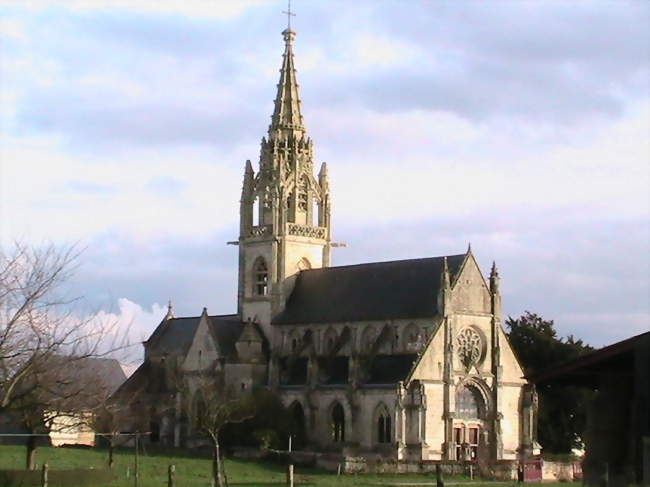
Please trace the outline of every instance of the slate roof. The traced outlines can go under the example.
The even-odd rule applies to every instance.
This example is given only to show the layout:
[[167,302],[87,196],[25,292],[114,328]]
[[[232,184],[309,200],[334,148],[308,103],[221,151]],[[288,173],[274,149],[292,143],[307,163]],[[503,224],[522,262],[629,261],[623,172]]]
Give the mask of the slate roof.
[[378,355],[374,357],[370,367],[368,379],[366,381],[367,384],[393,384],[406,379],[410,372],[417,358],[417,354],[404,354],[400,355]]
[[[431,317],[437,314],[437,299],[440,288],[444,257],[427,258],[382,262],[307,270],[300,272],[297,278],[295,286],[284,311],[274,319],[274,324],[298,324]],[[447,256],[448,266],[452,283],[459,272],[467,254]]]
[[[184,317],[167,319],[162,322],[147,341],[147,346],[156,353],[164,353],[186,355],[192,343],[202,316]],[[235,352],[235,344],[245,326],[239,319],[237,315],[217,315],[208,317],[211,332],[222,354],[229,355]]]
[[165,372],[164,367],[149,360],[147,360],[139,366],[136,370],[117,390],[113,395],[114,399],[119,397],[132,396],[139,392],[144,392],[152,394],[169,392],[170,389]]
[[73,364],[75,372],[71,372],[71,377],[76,380],[82,380],[91,381],[98,387],[111,394],[127,379],[125,372],[118,360],[109,358],[103,358],[87,357],[79,360]]

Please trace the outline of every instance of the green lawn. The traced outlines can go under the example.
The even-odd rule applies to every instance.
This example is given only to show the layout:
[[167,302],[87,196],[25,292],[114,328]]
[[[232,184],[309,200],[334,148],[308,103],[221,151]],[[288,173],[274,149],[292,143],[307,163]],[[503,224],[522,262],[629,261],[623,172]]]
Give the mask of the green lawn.
[[[146,454],[140,454],[140,487],[166,487],[168,465],[175,464],[178,487],[210,487],[210,463],[209,458],[155,451],[150,451]],[[373,474],[343,475],[338,477],[334,474],[318,470],[296,467],[296,479],[299,485],[311,485],[317,487],[335,487],[385,485],[395,485],[411,483],[435,483],[435,475],[395,474],[377,475]],[[230,486],[246,486],[283,485],[285,480],[285,468],[275,464],[256,461],[226,460],[225,464]],[[106,450],[39,447],[37,451],[37,462],[40,467],[46,461],[51,469],[88,468],[105,468],[107,456]],[[115,471],[119,478],[108,487],[134,487],[133,473],[134,450],[118,450],[115,455]],[[25,447],[9,446],[0,446],[0,468],[23,468],[25,460]],[[453,484],[469,480],[460,478],[444,479]],[[126,478],[127,467],[130,471],[131,478]],[[474,486],[478,487],[486,482],[475,482]],[[567,487],[578,484],[561,484]],[[501,483],[502,487],[512,485]],[[543,484],[548,487],[554,484]]]

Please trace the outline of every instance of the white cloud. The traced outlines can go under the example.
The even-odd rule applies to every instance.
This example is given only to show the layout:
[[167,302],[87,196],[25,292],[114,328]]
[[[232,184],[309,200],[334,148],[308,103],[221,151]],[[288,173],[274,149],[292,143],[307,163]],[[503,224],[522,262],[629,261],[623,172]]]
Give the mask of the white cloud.
[[117,353],[118,357],[128,362],[136,363],[143,359],[143,352],[142,341],[148,339],[167,312],[166,307],[155,303],[148,309],[126,298],[118,298],[117,303],[118,310],[112,311],[101,311],[92,317],[93,322],[110,327],[114,335],[120,339],[124,336],[128,339],[129,347]]
[[[379,114],[360,110],[354,113],[319,111],[319,126],[323,127],[325,146],[317,145],[318,155],[328,160],[336,205],[336,218],[346,220],[416,221],[430,216],[462,215],[490,208],[497,212],[519,209],[580,209],[586,218],[599,218],[605,215],[647,216],[650,212],[647,192],[650,182],[648,167],[650,116],[648,102],[644,101],[631,109],[627,116],[574,135],[570,140],[561,140],[551,144],[519,137],[521,130],[508,130],[499,124],[474,125],[449,114],[417,111],[398,114]],[[328,141],[349,137],[357,141],[356,130],[369,142],[364,148],[346,156],[338,147],[328,147]]]
[[27,38],[23,24],[23,23],[16,19],[8,18],[2,18],[0,21],[0,36],[3,36],[11,38],[15,40],[23,41]]
[[588,344],[597,347],[606,346],[629,337],[650,331],[650,313],[645,312],[631,313],[619,312],[621,313],[568,313],[558,315],[555,321],[561,334],[573,334],[577,338],[589,337]]
[[[0,226],[0,238],[10,239],[16,235],[33,240],[84,241],[93,235],[110,230],[131,234],[141,240],[148,240],[166,235],[204,235],[237,221],[236,211],[240,188],[241,171],[237,164],[221,165],[212,152],[186,148],[163,153],[149,150],[105,157],[80,156],[61,151],[59,139],[53,138],[5,139],[0,159],[0,209],[3,217]],[[182,190],[169,194],[156,189],[155,183],[163,175],[182,183]],[[86,189],[70,182],[86,184]],[[178,161],[185,161],[180,171]]]
[[[647,49],[637,42],[640,21],[633,24],[627,8],[611,6],[618,16],[587,8],[577,17],[564,18],[551,1],[533,9],[476,10],[474,5],[450,4],[436,12],[413,4],[411,29],[398,29],[401,11],[387,15],[371,1],[339,11],[327,2],[301,2],[296,52],[306,120],[318,160],[326,160],[331,168],[335,237],[358,244],[357,261],[461,251],[469,239],[487,256],[510,259],[503,286],[517,293],[515,309],[530,303],[550,317],[581,313],[608,293],[617,274],[603,270],[596,276],[589,258],[568,269],[559,262],[569,246],[601,263],[637,266],[630,248],[647,250],[647,235],[628,231],[617,233],[615,222],[648,223],[650,105],[647,99],[647,66],[638,62]],[[128,321],[130,315],[157,325],[159,305],[149,311],[136,302],[151,304],[180,283],[198,282],[187,309],[218,302],[230,310],[234,303],[236,257],[229,261],[215,248],[236,225],[244,159],[257,160],[260,140],[268,121],[282,46],[266,7],[241,14],[264,2],[207,0],[168,1],[120,0],[51,2],[3,1],[13,9],[0,25],[6,39],[0,61],[2,65],[0,164],[0,239],[100,242],[92,264],[95,289],[112,284],[114,296],[127,296],[113,318]],[[640,310],[648,307],[632,292],[648,283],[622,284],[616,312],[638,326],[644,319],[624,313],[633,300]],[[536,15],[564,19],[560,31],[539,28]],[[615,51],[599,49],[602,27],[615,34]],[[166,288],[145,285],[153,279],[165,282]],[[598,29],[583,22],[597,16]],[[135,277],[142,292],[132,293]],[[450,224],[441,236],[439,224]],[[558,283],[565,295],[552,291]]]
[[354,55],[349,60],[350,64],[366,67],[371,67],[375,66],[384,68],[389,67],[399,68],[400,66],[407,65],[418,59],[422,59],[424,53],[418,46],[393,38],[384,37],[369,33],[365,33],[358,36],[353,40],[351,51]]
[[248,9],[252,7],[270,3],[270,0],[238,0],[234,1],[220,0],[185,0],[181,1],[171,0],[162,1],[158,0],[4,0],[3,5],[38,10],[59,6],[74,11],[119,10],[130,10],[136,12],[150,13],[175,14],[206,18],[231,19],[240,15]]

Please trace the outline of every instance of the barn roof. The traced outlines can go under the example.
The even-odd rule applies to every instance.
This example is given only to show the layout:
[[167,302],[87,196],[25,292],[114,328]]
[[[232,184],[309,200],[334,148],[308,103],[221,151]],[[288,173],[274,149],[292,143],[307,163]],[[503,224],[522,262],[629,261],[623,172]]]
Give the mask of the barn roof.
[[[372,263],[307,270],[300,272],[292,293],[283,312],[274,319],[274,324],[298,324],[431,317],[437,314],[437,299],[440,288],[445,257],[436,257]],[[459,272],[467,254],[446,256],[450,276],[452,283]]]
[[526,377],[529,381],[537,383],[549,383],[554,382],[587,385],[591,386],[597,385],[602,374],[612,374],[632,376],[635,372],[635,360],[639,360],[640,355],[644,353],[648,356],[650,349],[650,332],[646,332],[596,350],[589,352],[570,360],[529,375]]

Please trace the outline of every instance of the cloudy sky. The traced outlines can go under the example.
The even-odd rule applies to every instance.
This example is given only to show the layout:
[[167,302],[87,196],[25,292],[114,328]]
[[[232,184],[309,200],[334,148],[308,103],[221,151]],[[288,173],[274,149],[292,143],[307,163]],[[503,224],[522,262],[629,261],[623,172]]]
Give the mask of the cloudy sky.
[[[485,272],[495,259],[501,271],[505,313],[516,317],[527,309],[555,321],[561,334],[573,334],[598,347],[647,330],[650,326],[650,185],[649,2],[480,1],[294,0],[295,51],[305,119],[318,159],[329,163],[333,191],[335,239],[349,245],[333,252],[337,264],[463,253],[469,242]],[[196,315],[204,305],[214,314],[236,310],[236,247],[224,245],[237,236],[239,194],[245,159],[258,159],[259,141],[268,127],[282,53],[286,3],[281,0],[122,0],[0,1],[0,237],[5,245],[15,239],[31,242],[79,243],[86,248],[71,290],[86,297],[89,306],[121,321],[136,341],[146,337],[160,320],[169,297],[180,315]]]

